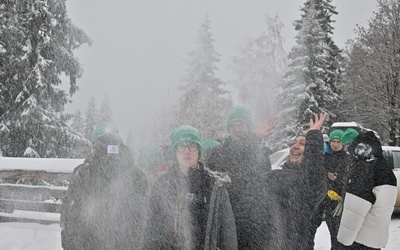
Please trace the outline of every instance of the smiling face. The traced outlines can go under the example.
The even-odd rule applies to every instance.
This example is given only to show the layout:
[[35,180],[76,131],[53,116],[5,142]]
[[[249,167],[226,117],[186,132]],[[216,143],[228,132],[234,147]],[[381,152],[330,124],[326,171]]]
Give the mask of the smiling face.
[[185,174],[188,172],[189,168],[192,168],[197,166],[199,158],[199,148],[197,144],[187,142],[185,143],[179,144],[176,148],[176,156],[179,166],[180,170]]
[[295,163],[300,163],[302,159],[304,153],[306,142],[306,138],[303,136],[297,136],[294,143],[290,148],[290,154],[289,158],[290,162]]

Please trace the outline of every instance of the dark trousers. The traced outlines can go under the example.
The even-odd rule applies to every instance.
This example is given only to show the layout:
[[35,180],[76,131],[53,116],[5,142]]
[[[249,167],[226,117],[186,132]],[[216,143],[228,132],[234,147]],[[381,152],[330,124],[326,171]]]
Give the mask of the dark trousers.
[[336,250],[341,249],[341,244],[338,242],[337,237],[338,232],[340,224],[340,220],[341,216],[333,216],[333,212],[337,205],[337,201],[331,201],[330,199],[325,208],[325,220],[330,233],[331,243],[331,250]]
[[325,199],[324,199],[317,208],[313,215],[311,220],[310,227],[308,243],[308,249],[314,249],[314,241],[317,230],[321,224],[324,218],[324,215],[325,205],[321,204],[325,202]]
[[314,214],[311,221],[309,243],[309,249],[314,249],[314,241],[316,233],[318,228],[321,224],[324,219],[325,219],[328,229],[330,233],[331,245],[331,250],[336,250],[341,249],[341,244],[337,240],[337,235],[340,224],[340,216],[333,216],[333,212],[337,205],[337,201],[333,201],[327,196],[320,204]]

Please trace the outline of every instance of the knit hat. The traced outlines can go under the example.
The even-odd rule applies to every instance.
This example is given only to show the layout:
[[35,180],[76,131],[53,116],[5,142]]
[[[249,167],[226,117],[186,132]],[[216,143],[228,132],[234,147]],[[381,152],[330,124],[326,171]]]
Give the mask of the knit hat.
[[227,116],[227,121],[226,121],[228,129],[233,122],[238,121],[244,122],[244,123],[248,125],[249,129],[251,129],[253,125],[252,124],[252,116],[250,112],[244,108],[242,107],[236,107],[229,112]]
[[149,144],[141,147],[139,150],[137,157],[138,166],[142,169],[146,170],[147,171],[153,168],[155,168],[165,164],[165,160],[162,153],[161,148],[151,144]]
[[342,137],[342,144],[345,145],[350,145],[354,139],[358,136],[359,133],[354,129],[350,128],[347,128]]
[[295,137],[295,139],[299,137],[306,137],[306,134],[302,132],[299,132]]
[[92,134],[91,141],[92,145],[93,143],[93,146],[98,137],[104,134],[110,133],[114,134],[118,134],[118,129],[116,125],[113,122],[109,121],[105,121],[97,125]]
[[187,142],[191,143],[196,144],[199,146],[199,157],[201,156],[203,151],[202,144],[202,136],[201,132],[197,129],[191,126],[187,125],[178,128],[173,131],[171,135],[171,148],[174,154],[176,152],[176,148],[179,144]]
[[107,155],[109,156],[114,155],[119,155],[120,153],[121,146],[123,145],[123,141],[121,137],[118,135],[114,133],[107,133],[107,132],[98,136],[93,143],[94,157],[101,157]]
[[342,137],[344,133],[342,130],[336,129],[337,130],[333,130],[329,135],[329,142],[330,142],[334,139],[340,139],[338,140],[342,141]]
[[206,139],[205,138],[202,142],[203,150],[204,153],[207,149],[212,148],[221,144],[219,141],[212,140]]

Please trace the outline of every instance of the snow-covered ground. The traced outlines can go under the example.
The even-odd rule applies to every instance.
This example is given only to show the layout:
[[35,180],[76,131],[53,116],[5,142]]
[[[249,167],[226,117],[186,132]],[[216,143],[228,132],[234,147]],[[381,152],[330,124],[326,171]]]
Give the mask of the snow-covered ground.
[[[5,250],[32,250],[30,249],[39,250],[58,250],[62,249],[61,244],[61,236],[60,234],[61,230],[58,224],[47,225],[43,225],[32,223],[0,223],[0,234],[1,238],[0,243],[0,249]],[[385,250],[396,250],[400,249],[400,217],[392,220],[390,227],[390,231],[389,242]],[[326,250],[330,249],[330,242],[328,230],[324,222],[317,231],[315,249],[320,250]]]

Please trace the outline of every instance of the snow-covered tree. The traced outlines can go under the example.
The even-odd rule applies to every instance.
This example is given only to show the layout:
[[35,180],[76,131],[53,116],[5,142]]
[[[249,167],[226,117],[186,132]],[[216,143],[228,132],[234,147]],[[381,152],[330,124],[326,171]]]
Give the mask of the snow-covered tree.
[[333,29],[331,16],[337,14],[335,7],[330,4],[332,0],[307,0],[302,9],[301,19],[295,21],[295,30],[298,32],[296,36],[296,44],[289,53],[288,58],[289,64],[283,80],[282,91],[279,96],[278,100],[281,110],[279,123],[275,132],[273,139],[278,147],[287,146],[288,141],[297,133],[305,129],[309,121],[313,114],[323,112],[327,113],[329,117],[328,123],[339,119],[339,113],[338,106],[340,99],[340,94],[338,86],[341,79],[342,71],[342,59],[341,52],[332,39]]
[[71,126],[74,130],[83,135],[84,133],[85,123],[80,110],[79,111],[78,109],[72,118],[72,122]]
[[91,140],[92,134],[95,128],[99,123],[99,116],[96,104],[96,101],[94,96],[92,96],[88,103],[88,106],[85,112],[85,128],[84,130],[85,138]]
[[274,112],[275,99],[279,92],[283,72],[286,65],[286,54],[283,48],[283,38],[281,33],[283,25],[279,20],[278,15],[273,18],[266,15],[265,22],[267,30],[255,39],[249,38],[245,44],[240,47],[240,55],[233,59],[232,69],[236,77],[231,84],[238,89],[239,104],[246,107],[252,112],[256,121],[261,121],[271,116]]
[[357,37],[354,41],[349,41],[347,53],[348,57],[348,62],[346,66],[344,97],[344,102],[342,106],[346,107],[345,111],[349,118],[360,123],[364,126],[378,131],[384,141],[391,145],[400,145],[399,137],[400,119],[400,6],[400,2],[393,0],[378,0],[378,9],[370,20],[368,28],[360,27],[356,30]]
[[178,109],[178,121],[179,125],[187,124],[197,128],[203,133],[204,137],[213,138],[220,137],[226,131],[225,122],[225,117],[232,105],[230,100],[226,96],[228,92],[222,88],[223,82],[216,76],[215,72],[217,68],[215,64],[219,61],[219,55],[216,51],[213,45],[215,41],[211,32],[210,21],[207,15],[205,21],[201,24],[197,40],[197,49],[189,54],[190,58],[187,61],[188,68],[185,75],[182,80],[183,84],[181,87],[182,93],[179,100]]
[[155,129],[152,134],[153,136],[152,140],[148,140],[147,143],[152,143],[155,145],[169,145],[170,141],[170,135],[173,130],[181,125],[175,118],[178,112],[175,108],[176,104],[176,100],[171,96],[171,92],[168,90],[168,94],[163,96],[161,100],[161,104],[159,105],[159,109],[157,117],[155,120]]
[[[50,157],[68,157],[69,151],[64,145],[72,145],[86,142],[67,123],[70,116],[63,114],[64,106],[69,100],[68,93],[58,87],[62,84],[60,74],[65,74],[70,80],[69,95],[73,95],[78,89],[76,81],[82,74],[81,66],[73,54],[73,50],[78,48],[83,44],[91,44],[90,40],[83,31],[74,26],[67,15],[65,1],[59,0],[22,0],[18,1],[0,1],[0,134],[1,148],[5,156]],[[59,143],[65,143],[62,147]]]
[[99,122],[107,121],[111,121],[112,119],[112,113],[110,104],[110,100],[108,96],[109,95],[105,95],[102,101],[99,112]]

